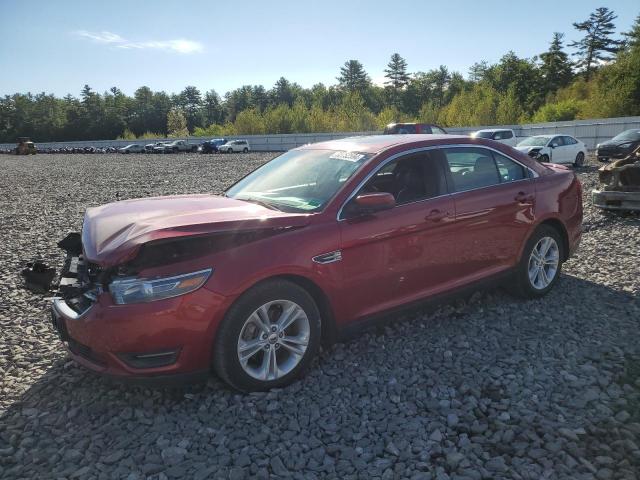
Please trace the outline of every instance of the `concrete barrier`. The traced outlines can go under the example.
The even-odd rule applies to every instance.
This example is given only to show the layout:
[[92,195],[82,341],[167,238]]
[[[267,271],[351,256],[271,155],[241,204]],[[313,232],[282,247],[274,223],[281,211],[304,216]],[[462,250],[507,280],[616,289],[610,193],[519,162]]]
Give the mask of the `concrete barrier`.
[[[578,120],[574,121],[516,125],[470,127],[450,127],[446,129],[449,133],[466,135],[483,128],[512,128],[515,132],[517,137],[524,137],[543,134],[563,134],[570,135],[584,142],[591,151],[597,144],[611,138],[624,130],[635,128],[640,129],[640,116],[600,119]],[[310,133],[255,135],[248,135],[226,136],[227,139],[247,139],[253,151],[284,151],[306,144],[347,137],[377,134],[382,132],[369,131],[368,132]],[[176,139],[159,138],[140,140],[107,140],[52,142],[38,142],[37,147],[42,148],[85,147],[87,146],[102,147],[112,146],[120,147],[135,143],[145,144],[176,140]],[[198,144],[212,137],[191,137],[182,139],[192,143]],[[14,148],[16,144],[0,144],[0,149]]]

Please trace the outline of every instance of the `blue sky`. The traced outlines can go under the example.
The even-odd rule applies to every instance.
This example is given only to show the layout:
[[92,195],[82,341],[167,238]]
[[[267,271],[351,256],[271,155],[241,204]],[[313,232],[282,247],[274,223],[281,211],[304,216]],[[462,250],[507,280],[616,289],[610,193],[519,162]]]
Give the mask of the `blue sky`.
[[187,85],[194,85],[204,91],[214,88],[220,94],[245,84],[262,84],[269,89],[281,75],[306,87],[318,82],[334,84],[340,66],[348,59],[359,59],[375,82],[382,82],[386,63],[392,53],[399,52],[408,62],[410,71],[425,71],[443,64],[466,75],[469,66],[482,59],[494,62],[510,49],[527,58],[545,50],[554,31],[566,32],[566,42],[579,38],[571,22],[584,20],[596,7],[605,6],[618,13],[617,30],[628,30],[640,10],[639,0],[546,0],[511,2],[487,0],[458,0],[451,2],[420,0],[388,1],[262,1],[246,0],[239,2],[188,1],[104,1],[0,0],[0,95],[28,91],[78,95],[84,83],[101,92],[115,85],[130,95],[140,85],[176,93]]

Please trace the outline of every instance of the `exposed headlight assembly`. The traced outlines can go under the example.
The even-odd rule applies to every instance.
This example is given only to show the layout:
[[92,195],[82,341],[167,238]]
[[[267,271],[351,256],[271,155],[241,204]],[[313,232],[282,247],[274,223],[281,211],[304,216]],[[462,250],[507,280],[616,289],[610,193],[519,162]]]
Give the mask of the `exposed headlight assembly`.
[[151,279],[135,278],[126,278],[115,280],[109,286],[110,291],[116,304],[123,305],[121,304],[143,303],[180,296],[194,291],[201,287],[211,275],[213,269],[210,268],[205,270],[169,277]]

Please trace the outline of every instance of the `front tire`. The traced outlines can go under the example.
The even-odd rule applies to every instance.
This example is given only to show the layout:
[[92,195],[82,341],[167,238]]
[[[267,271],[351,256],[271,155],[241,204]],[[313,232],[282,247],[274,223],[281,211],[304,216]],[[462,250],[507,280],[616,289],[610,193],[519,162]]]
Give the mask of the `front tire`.
[[227,153],[231,154],[232,152],[233,154],[233,149],[231,148],[230,147],[227,151]]
[[245,154],[248,153],[249,149],[248,151],[248,148],[245,147],[243,150],[243,154],[244,152]]
[[548,163],[549,161],[549,156],[545,154],[542,155],[538,157],[538,161],[542,163]]
[[514,274],[514,281],[510,282],[508,287],[511,293],[522,298],[539,298],[547,294],[557,282],[560,275],[565,252],[561,236],[556,229],[548,225],[540,225],[527,241],[522,256]]
[[303,374],[319,350],[321,333],[321,318],[316,304],[307,291],[294,283],[284,280],[272,280],[256,285],[242,295],[228,311],[220,326],[213,347],[213,368],[220,378],[237,390],[244,391],[262,391],[288,385]]
[[575,166],[573,167],[579,168],[583,166],[584,164],[584,154],[583,152],[579,152],[577,155],[573,165]]

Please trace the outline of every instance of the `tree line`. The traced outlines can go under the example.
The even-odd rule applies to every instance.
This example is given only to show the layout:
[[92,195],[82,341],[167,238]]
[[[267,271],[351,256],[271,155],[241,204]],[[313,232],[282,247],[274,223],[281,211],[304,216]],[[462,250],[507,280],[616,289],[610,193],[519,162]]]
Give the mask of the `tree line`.
[[570,120],[588,118],[640,115],[640,14],[629,31],[615,37],[615,13],[607,8],[598,8],[586,20],[572,24],[583,37],[566,45],[574,51],[567,54],[563,33],[554,33],[547,50],[532,58],[520,58],[510,50],[495,65],[481,60],[470,68],[467,77],[444,66],[424,72],[410,72],[406,61],[398,52],[392,55],[385,71],[385,83],[381,86],[373,84],[363,65],[357,60],[349,60],[340,68],[336,85],[327,86],[321,83],[306,89],[282,76],[270,90],[261,85],[246,85],[226,93],[222,99],[213,89],[203,93],[191,85],[177,94],[153,91],[145,86],[138,88],[131,97],[115,87],[104,93],[95,92],[86,84],[78,98],[71,95],[59,98],[51,94],[18,93],[0,98],[0,142],[13,142],[19,136],[30,136],[36,141],[51,141],[180,136],[217,136],[237,134],[290,133],[377,130],[392,122],[420,121],[449,126],[465,126]]

